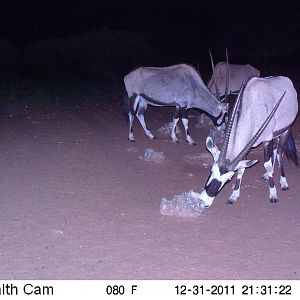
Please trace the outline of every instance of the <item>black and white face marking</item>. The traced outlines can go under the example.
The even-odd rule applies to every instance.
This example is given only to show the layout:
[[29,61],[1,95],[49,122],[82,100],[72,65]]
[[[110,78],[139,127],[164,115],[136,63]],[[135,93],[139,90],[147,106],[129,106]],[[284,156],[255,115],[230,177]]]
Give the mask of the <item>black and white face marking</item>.
[[231,180],[236,170],[244,169],[250,167],[259,161],[255,160],[242,160],[236,165],[234,169],[229,169],[230,162],[224,163],[226,164],[220,166],[218,162],[220,154],[218,147],[214,143],[211,137],[209,135],[206,140],[206,147],[208,151],[212,154],[214,160],[214,164],[212,167],[210,176],[205,186],[204,190],[201,194],[201,199],[205,204],[206,207],[210,207],[215,197],[220,191],[227,181]]
[[204,190],[201,194],[201,200],[205,203],[205,207],[210,207],[213,201],[215,196],[219,193],[222,188],[226,183],[226,182],[230,181],[235,173],[235,171],[247,168],[251,167],[253,165],[259,161],[257,160],[243,160],[238,163],[234,170],[234,171],[230,170],[226,165],[224,166],[219,166],[217,162],[212,166],[212,168],[210,176],[207,182]]
[[235,172],[228,170],[227,166],[219,166],[217,162],[219,158],[220,152],[216,145],[214,143],[211,137],[208,136],[206,140],[206,146],[208,150],[212,155],[215,163],[212,167],[210,176],[207,182],[203,192],[201,194],[201,199],[205,204],[206,207],[210,207],[215,197],[219,192],[227,181],[231,179]]
[[218,148],[214,143],[214,142],[210,136],[208,136],[206,140],[206,147],[208,151],[212,154],[214,161],[214,163],[215,161],[216,163],[219,158],[220,152]]
[[218,179],[213,178],[207,186],[206,184],[205,191],[206,189],[206,194],[210,197],[215,197],[217,194],[220,188],[222,183],[221,182],[221,181],[216,180]]
[[212,167],[211,173],[204,190],[201,194],[201,200],[205,203],[205,207],[210,207],[215,197],[220,191],[227,181],[231,180],[234,174],[234,171],[230,171],[225,167],[221,167],[221,169],[217,163],[215,163]]
[[214,122],[217,127],[221,126],[225,121],[227,116],[227,112],[228,110],[227,105],[226,103],[222,103],[222,100],[221,102],[221,106],[220,104],[221,111],[220,115],[213,119]]

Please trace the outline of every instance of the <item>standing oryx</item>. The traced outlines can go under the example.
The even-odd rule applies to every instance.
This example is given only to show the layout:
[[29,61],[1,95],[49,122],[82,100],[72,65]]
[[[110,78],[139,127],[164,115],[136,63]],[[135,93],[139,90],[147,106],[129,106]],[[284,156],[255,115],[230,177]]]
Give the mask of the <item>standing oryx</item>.
[[[233,64],[229,64],[226,62],[219,62],[215,67],[215,75],[212,76],[208,83],[208,87],[211,92],[215,95],[219,95],[219,97],[223,98],[225,94],[236,94],[238,93],[244,81],[249,79],[252,77],[259,77],[261,72],[249,64],[243,65]],[[228,77],[229,84],[227,93],[226,92],[226,77]]]
[[246,167],[250,167],[258,161],[256,160],[243,160],[252,147],[255,147],[262,143],[264,150],[264,165],[269,183],[269,195],[270,201],[274,203],[278,201],[276,188],[273,179],[274,165],[277,158],[281,172],[280,181],[281,188],[285,191],[288,187],[285,175],[283,161],[283,151],[298,166],[298,159],[297,152],[291,130],[292,125],[296,117],[298,110],[297,93],[290,79],[282,76],[262,78],[252,77],[240,91],[235,104],[231,115],[226,127],[225,135],[221,151],[220,151],[209,136],[206,141],[206,146],[213,156],[214,162],[212,169],[204,190],[201,194],[201,198],[207,207],[211,205],[214,199],[226,182],[230,180],[237,170],[237,180],[231,196],[227,203],[233,203],[238,200],[240,193],[240,188],[241,180]]
[[144,114],[148,104],[156,106],[176,106],[171,133],[172,142],[177,142],[176,131],[176,126],[180,116],[185,130],[186,139],[189,144],[195,144],[188,131],[188,122],[187,109],[194,108],[200,109],[206,112],[213,117],[219,126],[223,120],[223,116],[226,110],[226,106],[224,105],[211,93],[203,82],[198,72],[191,66],[184,64],[180,64],[162,68],[154,67],[141,67],[136,69],[125,76],[124,81],[127,93],[125,100],[124,106],[129,118],[129,140],[134,142],[133,129],[133,122],[136,115],[146,134],[151,139],[155,138],[147,128],[144,118]]

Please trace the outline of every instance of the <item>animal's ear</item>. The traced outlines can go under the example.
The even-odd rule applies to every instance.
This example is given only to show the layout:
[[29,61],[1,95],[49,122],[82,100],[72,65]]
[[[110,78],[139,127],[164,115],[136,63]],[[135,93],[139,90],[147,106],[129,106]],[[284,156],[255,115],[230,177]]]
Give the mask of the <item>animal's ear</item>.
[[212,154],[214,161],[215,163],[218,159],[220,154],[220,152],[218,148],[214,143],[211,137],[209,135],[206,139],[206,147],[208,151]]
[[248,168],[252,166],[258,162],[258,160],[243,160],[239,162],[235,168],[235,171],[239,169]]

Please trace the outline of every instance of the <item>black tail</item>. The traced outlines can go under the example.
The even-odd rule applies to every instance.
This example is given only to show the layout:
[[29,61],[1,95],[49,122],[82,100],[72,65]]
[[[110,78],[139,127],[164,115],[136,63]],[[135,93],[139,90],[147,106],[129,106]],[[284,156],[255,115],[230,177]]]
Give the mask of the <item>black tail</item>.
[[299,166],[299,161],[296,147],[293,136],[292,137],[292,132],[290,132],[289,136],[287,140],[287,141],[283,147],[283,149],[289,161],[291,161],[290,160],[294,162],[296,166]]

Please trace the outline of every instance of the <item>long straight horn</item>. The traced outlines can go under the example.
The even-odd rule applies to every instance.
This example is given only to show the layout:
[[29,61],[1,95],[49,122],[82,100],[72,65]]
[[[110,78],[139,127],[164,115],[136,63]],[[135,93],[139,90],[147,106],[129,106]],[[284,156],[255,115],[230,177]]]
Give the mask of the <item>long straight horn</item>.
[[211,63],[213,74],[215,84],[216,94],[218,99],[220,100],[220,96],[218,86],[216,77],[214,64],[212,56],[210,49],[209,51]]
[[231,132],[232,130],[234,119],[237,112],[240,101],[241,95],[243,92],[246,82],[247,81],[244,81],[237,97],[232,111],[228,122],[225,131],[225,135],[222,147],[220,153],[219,160],[219,164],[221,165],[225,164],[225,160],[228,146]]
[[229,65],[228,52],[226,47],[226,75],[225,90],[224,102],[226,103],[227,101],[228,91],[229,75]]
[[280,104],[286,93],[286,91],[285,91],[265,121],[261,126],[257,132],[250,141],[238,155],[231,163],[230,166],[233,171],[234,169],[237,165],[244,157],[247,154],[266,128],[273,117]]

